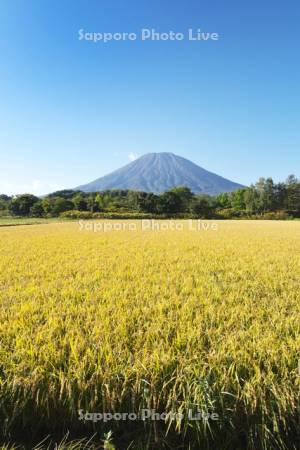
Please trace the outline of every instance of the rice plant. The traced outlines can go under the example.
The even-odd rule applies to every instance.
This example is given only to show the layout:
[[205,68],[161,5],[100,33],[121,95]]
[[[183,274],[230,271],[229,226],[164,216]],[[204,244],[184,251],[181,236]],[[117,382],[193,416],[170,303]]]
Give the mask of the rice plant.
[[[107,449],[144,448],[297,449],[299,445],[300,327],[300,226],[298,222],[228,221],[219,223],[217,230],[184,231],[124,231],[98,232],[83,230],[75,222],[0,228],[0,415],[3,442],[38,443],[49,435],[53,442],[62,442],[57,448],[84,448],[77,445],[99,445]],[[78,410],[93,413],[139,413],[146,408],[167,414],[165,420],[92,422],[79,420]],[[65,434],[70,432],[68,442],[87,437],[95,433],[102,438],[94,442],[63,443]],[[218,420],[191,420],[198,411],[217,414]],[[182,415],[180,420],[172,419],[177,413]]]

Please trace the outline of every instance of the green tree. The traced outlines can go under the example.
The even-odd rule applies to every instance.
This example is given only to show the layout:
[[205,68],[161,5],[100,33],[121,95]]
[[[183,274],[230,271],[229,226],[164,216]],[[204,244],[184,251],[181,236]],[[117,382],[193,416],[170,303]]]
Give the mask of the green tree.
[[5,201],[0,198],[0,211],[4,211],[8,210],[9,207],[9,203]]
[[277,210],[283,210],[287,208],[287,187],[285,183],[279,183],[274,185],[274,209]]
[[87,199],[81,194],[80,193],[78,194],[72,198],[72,201],[76,210],[83,211],[87,211],[88,207],[87,203]]
[[291,175],[287,178],[286,183],[286,208],[291,212],[297,215],[300,213],[300,181],[293,175]]
[[245,210],[246,208],[245,199],[245,195],[246,189],[238,189],[230,194],[231,201],[231,205],[234,209],[238,211]]
[[187,212],[190,208],[191,202],[194,197],[194,195],[191,190],[187,187],[183,186],[179,186],[170,190],[169,192],[176,194],[178,198],[180,203],[178,212]]
[[111,206],[113,202],[112,203],[112,199],[108,192],[104,192],[102,193],[98,193],[96,197],[96,202],[98,206],[99,211],[103,211],[108,210]]
[[51,214],[53,203],[53,199],[51,198],[44,198],[42,201],[42,206],[45,214]]
[[253,214],[259,212],[260,205],[259,202],[259,195],[255,187],[256,186],[251,185],[246,191],[244,195],[245,205],[246,210],[248,213]]
[[182,204],[182,202],[180,197],[176,192],[172,191],[167,191],[162,194],[161,194],[159,198],[158,209],[159,212],[165,214],[170,214],[177,213],[181,212]]
[[30,210],[33,205],[40,200],[35,196],[31,194],[21,194],[23,195],[19,195],[12,199],[10,203],[9,208],[11,214],[17,216],[27,216],[30,214]]
[[212,212],[212,208],[207,198],[199,196],[198,195],[193,201],[190,208],[191,212],[196,215],[203,218],[207,218],[211,216]]
[[72,201],[64,198],[58,198],[60,197],[56,198],[55,198],[52,205],[51,212],[52,215],[57,216],[61,213],[66,211],[74,209],[74,205]]
[[30,216],[35,217],[43,217],[43,216],[45,212],[44,210],[42,201],[37,201],[39,202],[34,203],[32,207],[30,209]]
[[89,194],[86,200],[87,204],[87,209],[91,212],[98,212],[99,210],[98,203],[96,201],[96,194],[92,193],[90,194]]
[[229,193],[220,193],[216,198],[217,207],[218,206],[222,208],[229,208],[232,206],[231,203],[231,199]]
[[259,205],[259,211],[262,212],[271,211],[275,203],[275,198],[274,183],[272,179],[273,178],[260,178],[258,182],[256,183],[255,187],[258,193],[259,197],[258,203]]
[[152,193],[141,193],[141,194],[139,198],[139,210],[143,212],[150,213],[157,213],[158,209],[159,196],[156,195]]
[[0,194],[0,200],[3,201],[7,202],[7,203],[11,201],[12,199],[13,198],[4,194]]

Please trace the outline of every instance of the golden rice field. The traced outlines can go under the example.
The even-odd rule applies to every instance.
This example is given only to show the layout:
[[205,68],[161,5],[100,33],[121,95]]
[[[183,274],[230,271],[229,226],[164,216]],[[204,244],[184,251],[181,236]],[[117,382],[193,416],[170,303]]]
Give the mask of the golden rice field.
[[[0,228],[0,414],[2,441],[20,443],[29,449],[47,435],[59,440],[70,430],[70,438],[97,436],[88,444],[70,444],[59,448],[93,448],[98,445],[108,449],[176,448],[187,449],[299,449],[300,324],[300,222],[236,221],[219,221],[217,230],[209,229],[198,231],[185,230],[147,231],[136,230],[93,232],[74,222]],[[92,422],[79,420],[78,410],[94,413],[137,413],[146,408],[168,413],[165,420]],[[193,420],[187,416],[189,410],[218,414],[218,420]],[[172,413],[182,413],[183,420],[171,418]],[[104,433],[114,433],[101,444]]]

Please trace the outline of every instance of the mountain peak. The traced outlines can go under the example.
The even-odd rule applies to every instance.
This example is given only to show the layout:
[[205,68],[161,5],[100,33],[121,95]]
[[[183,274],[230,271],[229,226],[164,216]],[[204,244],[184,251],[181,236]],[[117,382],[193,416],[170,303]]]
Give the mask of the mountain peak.
[[160,153],[149,153],[145,154],[121,168],[88,184],[77,187],[76,189],[86,192],[92,192],[113,189],[128,189],[149,192],[160,193],[177,186],[184,186],[188,187],[195,193],[200,193],[212,195],[216,195],[223,192],[230,192],[243,187],[242,185],[233,182],[206,170],[190,161],[182,157],[169,152],[162,152]]

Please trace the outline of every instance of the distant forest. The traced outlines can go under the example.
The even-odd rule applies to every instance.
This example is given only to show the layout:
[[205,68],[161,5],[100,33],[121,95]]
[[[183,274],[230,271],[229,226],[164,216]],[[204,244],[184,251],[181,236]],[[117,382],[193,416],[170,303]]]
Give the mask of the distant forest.
[[287,219],[300,217],[300,182],[295,176],[290,175],[285,182],[275,184],[271,178],[260,178],[257,183],[247,188],[239,189],[233,192],[213,196],[194,194],[186,187],[177,187],[158,195],[130,190],[113,190],[91,193],[85,193],[80,191],[66,190],[58,191],[41,198],[35,196],[31,194],[24,194],[11,197],[4,194],[0,195],[0,216],[8,215],[20,217],[59,217],[85,219],[103,217],[139,218],[152,216],[157,217],[190,217],[222,219],[242,218],[265,219]]

